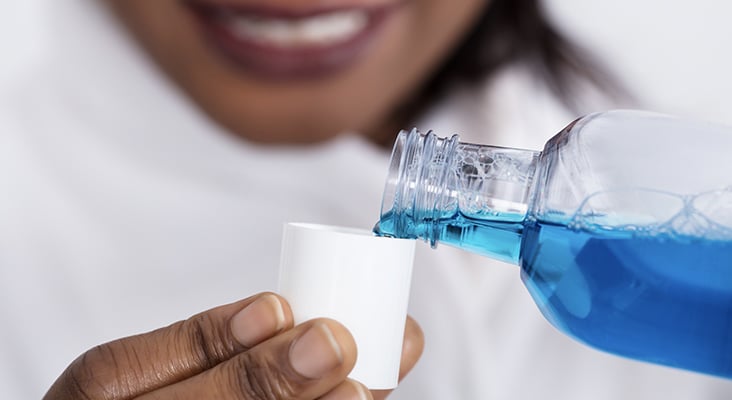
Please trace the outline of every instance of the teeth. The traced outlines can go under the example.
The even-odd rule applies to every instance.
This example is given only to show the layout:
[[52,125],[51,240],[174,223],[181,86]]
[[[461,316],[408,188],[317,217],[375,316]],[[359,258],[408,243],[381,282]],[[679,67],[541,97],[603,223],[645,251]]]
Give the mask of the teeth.
[[348,40],[365,28],[369,19],[365,12],[354,10],[352,11],[342,11],[294,20],[290,19],[253,17],[249,16],[233,15],[228,18],[227,24],[232,33],[241,39],[273,44],[282,47],[292,47],[308,45],[327,45]]

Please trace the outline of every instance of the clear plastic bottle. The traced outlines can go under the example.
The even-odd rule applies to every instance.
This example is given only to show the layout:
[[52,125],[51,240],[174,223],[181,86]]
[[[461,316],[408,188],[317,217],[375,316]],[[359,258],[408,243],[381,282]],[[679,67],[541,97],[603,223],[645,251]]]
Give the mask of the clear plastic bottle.
[[561,331],[593,347],[632,358],[732,378],[732,128],[644,112],[619,110],[589,115],[575,121],[550,140],[541,152],[463,143],[455,136],[441,139],[430,133],[401,132],[396,142],[376,233],[385,236],[426,239],[433,245],[443,243],[520,265],[522,280],[545,317]]

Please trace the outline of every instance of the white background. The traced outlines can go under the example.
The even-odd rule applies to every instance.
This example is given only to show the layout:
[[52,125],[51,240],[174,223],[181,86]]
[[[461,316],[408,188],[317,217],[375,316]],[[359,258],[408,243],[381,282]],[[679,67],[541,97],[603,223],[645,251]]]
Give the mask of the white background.
[[546,5],[564,31],[596,51],[626,82],[646,107],[661,111],[697,117],[732,124],[732,55],[730,43],[732,38],[732,3],[720,0],[549,0]]
[[[600,56],[628,85],[641,101],[645,108],[677,114],[686,115],[732,124],[732,80],[729,76],[732,69],[732,53],[730,43],[732,36],[732,3],[719,0],[546,0],[546,6],[561,28]],[[44,15],[43,3],[51,0],[33,0],[13,1],[5,0],[0,13],[0,84],[9,79],[43,51],[44,39],[44,26],[50,15]]]
[[5,0],[0,7],[0,84],[9,79],[42,51],[42,45],[44,37],[44,26],[46,22],[46,17],[42,12],[44,2],[53,0]]

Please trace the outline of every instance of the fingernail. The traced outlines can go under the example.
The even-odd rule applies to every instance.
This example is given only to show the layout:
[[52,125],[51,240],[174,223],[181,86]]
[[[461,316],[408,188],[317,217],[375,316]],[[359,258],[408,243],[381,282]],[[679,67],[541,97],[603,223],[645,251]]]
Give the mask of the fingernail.
[[290,350],[290,362],[294,369],[303,376],[311,379],[320,378],[338,366],[343,362],[343,357],[341,349],[332,332],[325,323],[316,323],[307,330],[301,337],[297,338]]
[[239,343],[247,347],[252,347],[274,335],[284,327],[285,321],[284,311],[281,303],[277,297],[271,294],[267,294],[260,297],[246,307],[234,316],[231,321],[232,334]]
[[365,386],[355,381],[347,380],[344,383],[320,398],[320,400],[371,400],[372,398]]

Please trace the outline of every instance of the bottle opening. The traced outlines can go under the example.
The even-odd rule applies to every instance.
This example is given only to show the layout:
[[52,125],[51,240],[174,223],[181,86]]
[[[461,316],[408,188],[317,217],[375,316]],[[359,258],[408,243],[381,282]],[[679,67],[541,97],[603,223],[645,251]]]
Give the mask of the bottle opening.
[[449,174],[454,151],[458,142],[457,135],[450,138],[439,138],[431,132],[422,135],[416,128],[409,131],[400,131],[393,150],[382,202],[381,218],[373,230],[377,235],[404,238],[423,238],[430,241],[434,246],[436,242],[436,223],[445,207],[443,198],[449,193],[446,182]]
[[[398,135],[393,148],[391,156],[389,169],[383,195],[381,207],[381,216],[383,216],[392,210],[392,209],[396,203],[396,196],[401,175],[401,167],[404,163],[404,152],[409,134],[407,131],[401,130]],[[379,223],[374,229],[377,234]],[[417,131],[413,128],[413,132]]]

